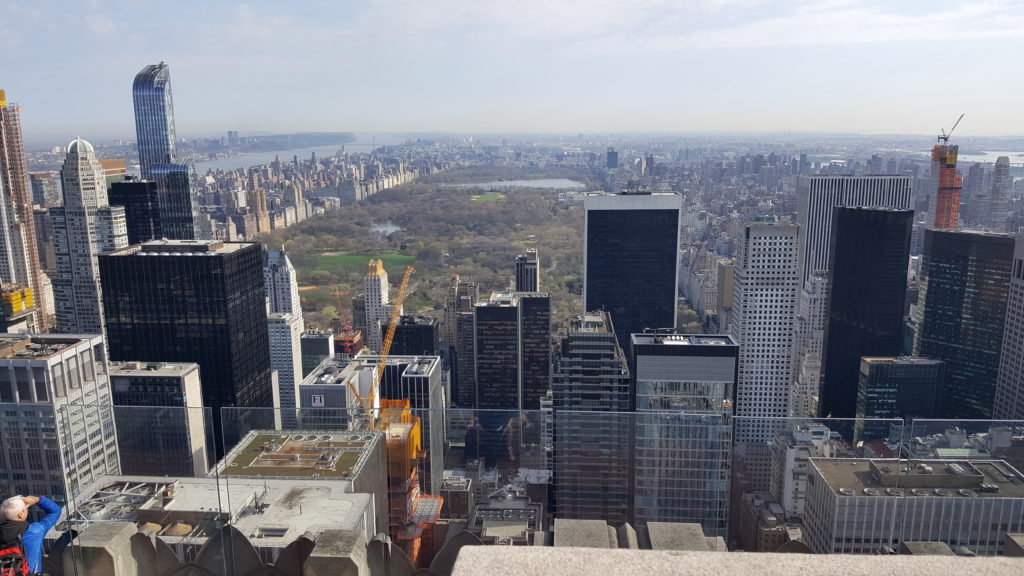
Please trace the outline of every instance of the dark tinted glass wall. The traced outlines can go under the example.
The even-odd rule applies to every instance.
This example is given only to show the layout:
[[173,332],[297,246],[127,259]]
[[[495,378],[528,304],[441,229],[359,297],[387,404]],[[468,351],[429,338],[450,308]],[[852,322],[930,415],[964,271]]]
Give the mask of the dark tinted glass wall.
[[112,183],[109,192],[109,204],[113,206],[124,206],[129,244],[133,245],[152,240],[162,238],[160,223],[159,205],[155,183],[148,181],[129,180]]
[[521,294],[518,299],[520,330],[521,391],[520,408],[524,410],[539,410],[540,400],[550,389],[551,379],[551,345],[550,298],[545,292],[532,295]]
[[823,350],[822,383],[819,410],[820,415],[838,418],[851,418],[855,416],[859,381],[860,357],[865,356],[897,356],[902,348],[903,315],[913,215],[913,211],[879,208],[836,208],[834,212],[829,268],[830,282]]
[[916,355],[944,360],[946,364],[946,378],[939,418],[986,419],[991,417],[1003,335],[1015,239],[1005,234],[950,230],[927,230],[922,264],[918,335],[915,350]]
[[586,263],[585,297],[587,310],[604,310],[610,313],[620,346],[626,351],[629,346],[629,335],[650,328],[674,327],[676,310],[676,277],[678,246],[678,210],[588,210],[587,214]]
[[223,407],[271,407],[273,402],[262,270],[262,248],[251,243],[230,252],[214,254],[131,254],[126,251],[103,255],[99,259],[108,346],[112,360],[196,362],[200,367],[204,406],[212,408],[215,422],[219,422],[219,409]]
[[518,309],[513,306],[477,306],[475,312],[475,341],[477,396],[477,407],[483,409],[518,410]]

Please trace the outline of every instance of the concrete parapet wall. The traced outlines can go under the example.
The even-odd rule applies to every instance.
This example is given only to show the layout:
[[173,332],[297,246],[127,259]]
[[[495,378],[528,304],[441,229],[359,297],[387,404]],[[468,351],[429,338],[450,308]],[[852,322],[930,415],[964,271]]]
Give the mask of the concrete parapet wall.
[[929,556],[877,556],[831,555],[689,552],[571,548],[502,547],[463,547],[455,565],[453,576],[468,576],[482,574],[494,576],[617,575],[684,574],[692,576],[791,576],[798,574],[841,576],[907,576],[943,574],[970,574],[974,576],[1000,576],[1024,573],[1024,561],[1017,558],[1000,558]]

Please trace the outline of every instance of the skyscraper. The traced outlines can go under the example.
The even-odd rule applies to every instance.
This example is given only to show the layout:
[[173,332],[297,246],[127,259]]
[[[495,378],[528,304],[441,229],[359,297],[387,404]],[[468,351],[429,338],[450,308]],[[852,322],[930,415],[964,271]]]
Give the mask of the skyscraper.
[[935,417],[939,406],[939,395],[943,386],[945,367],[943,361],[913,357],[861,357],[860,364],[854,434],[854,443],[864,440],[870,440],[889,437],[890,422],[883,419],[907,419]]
[[568,333],[562,341],[553,362],[552,402],[554,411],[553,446],[554,458],[554,510],[556,518],[594,519],[618,523],[632,521],[633,495],[632,437],[635,419],[632,413],[633,397],[628,361],[618,344],[607,312],[593,312],[571,319]]
[[271,313],[292,314],[298,318],[300,332],[304,330],[304,326],[296,272],[284,250],[277,251],[269,250],[264,253],[264,262],[263,267],[265,287],[270,304]]
[[[203,388],[203,405],[212,409],[215,425],[220,425],[221,407],[272,407],[273,399],[261,248],[258,244],[163,240],[124,248],[99,257],[106,328],[111,358],[115,360],[146,359],[150,361],[195,362],[200,365]],[[219,433],[216,439],[221,454],[223,437]]]
[[370,260],[368,272],[364,279],[365,315],[366,330],[365,339],[367,347],[374,352],[380,352],[390,313],[390,287],[388,277],[381,260]]
[[816,274],[809,279],[800,292],[797,310],[795,342],[795,375],[790,407],[790,415],[795,417],[816,415],[820,390],[821,364],[825,322],[827,310],[828,274]]
[[462,282],[457,288],[456,308],[454,316],[456,324],[455,332],[456,384],[456,389],[453,393],[453,403],[462,408],[474,408],[477,403],[477,395],[475,365],[475,306],[480,297],[478,284],[471,282]]
[[513,293],[509,294],[494,294],[488,302],[478,303],[475,307],[475,372],[477,409],[536,410],[540,408],[540,399],[550,389],[550,301],[547,293]]
[[537,249],[528,249],[525,254],[517,255],[515,262],[515,291],[520,292],[535,292],[540,290],[540,271],[539,258]]
[[77,139],[71,142],[61,171],[63,185],[64,203],[62,207],[50,209],[53,224],[57,270],[53,279],[58,331],[65,333],[103,333],[100,277],[97,257],[100,253],[128,247],[127,230],[124,207],[108,205],[107,190],[102,169],[91,145],[83,140]]
[[611,170],[618,168],[619,156],[618,152],[612,147],[608,147],[606,155],[606,168]]
[[157,65],[147,65],[136,75],[133,86],[133,96],[141,175],[143,179],[155,182],[160,205],[162,236],[173,239],[198,239],[198,206],[194,167],[190,161],[180,162],[176,155],[176,138],[172,94],[168,66],[162,62]]
[[136,475],[201,477],[206,475],[209,465],[208,438],[212,431],[209,427],[209,411],[202,408],[199,366],[194,363],[173,363],[111,362],[110,367],[110,381],[118,447],[121,458],[121,474]]
[[127,228],[128,244],[136,244],[162,238],[161,220],[156,185],[149,181],[132,179],[113,183],[110,187],[108,195],[109,203],[113,206],[120,206],[124,207]]
[[906,210],[911,208],[911,178],[907,176],[883,175],[853,176],[841,175],[802,175],[798,181],[798,223],[800,227],[800,288],[817,273],[824,273],[828,268],[833,221],[833,212],[836,207],[873,206]]
[[819,415],[837,418],[852,418],[856,415],[860,360],[862,356],[897,356],[901,351],[905,300],[913,211],[887,208],[840,207],[835,209],[831,243],[829,292],[822,361],[822,378]]
[[[26,163],[20,118],[20,106],[7,102],[5,92],[0,89],[0,229],[0,281],[22,285],[30,288],[39,298],[43,294],[45,285],[36,247],[35,222],[33,212],[33,203]],[[44,333],[48,328],[46,313],[36,313],[34,318],[35,330]]]
[[732,409],[740,349],[735,340],[728,335],[632,334],[631,372],[635,382],[636,405],[635,458],[635,498],[634,523],[639,526],[652,522],[693,522],[701,524],[707,535],[726,536],[729,503],[733,432]]
[[997,385],[996,397],[992,414],[993,418],[1023,420],[1024,416],[1024,239],[1016,238],[1007,304],[1004,330]]
[[[396,327],[390,353],[396,355],[418,356],[437,355],[439,346],[439,331],[437,319],[432,317],[419,315],[401,315]],[[384,329],[390,329],[389,323]]]
[[267,317],[270,363],[271,369],[277,372],[277,389],[275,393],[275,406],[280,408],[282,425],[286,428],[294,428],[297,423],[296,409],[298,409],[298,386],[303,381],[302,368],[301,335],[303,330],[301,316],[285,313],[271,312]]
[[934,229],[955,229],[958,225],[960,194],[962,182],[962,177],[957,170],[957,164],[958,146],[948,144],[948,137],[943,143],[934,145],[931,153],[933,178],[937,184],[934,223]]
[[60,502],[71,501],[83,489],[105,475],[119,473],[118,447],[115,436],[109,372],[102,335],[43,335],[33,336],[8,334],[0,338],[0,402],[4,403],[4,409],[0,414],[4,442],[0,445],[0,457],[4,463],[0,479],[0,489],[6,494],[43,493]]
[[738,254],[735,270],[732,318],[730,322],[731,334],[740,345],[735,415],[746,419],[737,423],[737,441],[763,443],[772,438],[778,431],[766,418],[783,418],[789,415],[796,308],[799,288],[798,257],[798,226],[770,223],[751,223],[746,225]]
[[985,204],[985,227],[991,231],[1005,232],[1008,215],[1008,204],[1009,194],[1013,184],[1013,179],[1010,174],[1009,157],[1005,156],[999,156],[996,161],[993,173],[991,189]]
[[678,248],[680,229],[681,198],[676,194],[633,192],[621,194],[588,194],[585,199],[584,248],[584,310],[610,312],[620,347],[629,348],[629,334],[641,332],[646,328],[673,328],[676,322]]
[[946,361],[946,382],[941,394],[942,403],[939,418],[986,419],[991,418],[1003,337],[1015,245],[1014,239],[1007,234],[975,231],[929,229],[926,233],[918,302],[913,314],[918,327],[914,348],[914,355]]

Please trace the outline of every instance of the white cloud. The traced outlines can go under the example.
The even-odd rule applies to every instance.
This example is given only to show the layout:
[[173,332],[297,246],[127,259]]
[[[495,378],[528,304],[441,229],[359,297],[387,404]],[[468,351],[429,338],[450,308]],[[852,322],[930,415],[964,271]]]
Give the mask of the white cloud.
[[91,14],[86,17],[86,28],[92,33],[98,35],[105,35],[114,31],[115,25],[112,19],[105,15],[101,14]]

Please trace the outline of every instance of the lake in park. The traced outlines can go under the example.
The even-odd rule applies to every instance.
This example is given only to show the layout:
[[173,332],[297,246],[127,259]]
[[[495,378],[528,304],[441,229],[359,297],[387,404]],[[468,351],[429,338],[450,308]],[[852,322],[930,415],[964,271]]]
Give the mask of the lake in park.
[[585,184],[574,180],[566,179],[531,179],[529,180],[501,180],[486,182],[451,184],[443,184],[442,187],[451,188],[476,188],[487,189],[510,188],[525,188],[560,189],[581,189],[585,188]]

